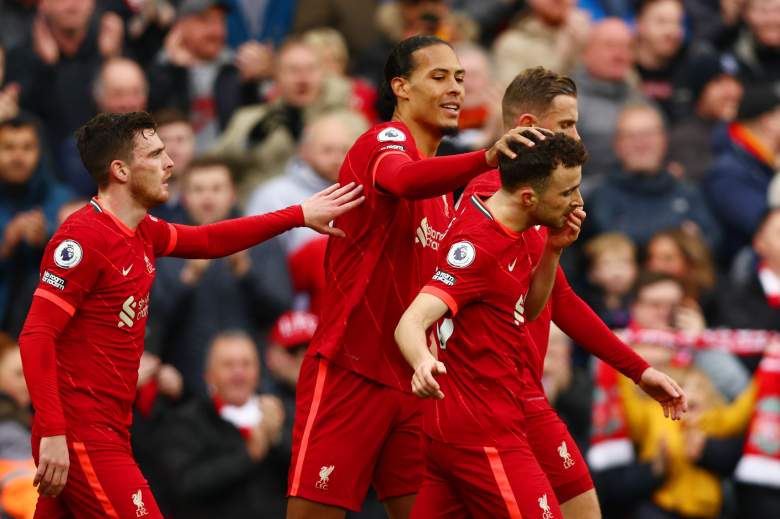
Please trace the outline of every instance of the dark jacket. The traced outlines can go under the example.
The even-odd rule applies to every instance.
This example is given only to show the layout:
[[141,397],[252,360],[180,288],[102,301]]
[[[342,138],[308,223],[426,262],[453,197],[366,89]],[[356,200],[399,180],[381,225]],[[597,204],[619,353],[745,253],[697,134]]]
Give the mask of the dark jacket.
[[719,221],[724,233],[723,259],[729,260],[741,249],[751,243],[752,237],[767,206],[767,195],[769,184],[774,173],[771,167],[736,142],[725,132],[720,132],[716,144],[719,152],[714,162],[702,181],[703,192],[715,216]]
[[160,455],[167,470],[174,497],[173,518],[200,519],[237,519],[252,518],[256,519],[284,517],[287,474],[289,459],[284,450],[271,449],[262,462],[255,462],[249,457],[244,440],[238,429],[220,417],[211,399],[196,399],[170,413],[160,432]]
[[645,245],[655,232],[666,229],[679,227],[684,221],[692,221],[700,228],[704,238],[715,251],[720,244],[720,231],[704,200],[696,187],[678,181],[667,172],[662,171],[654,175],[632,175],[618,169],[613,171],[603,184],[594,190],[585,206],[589,213],[586,223],[594,234],[610,231],[617,231],[625,233],[640,246]]

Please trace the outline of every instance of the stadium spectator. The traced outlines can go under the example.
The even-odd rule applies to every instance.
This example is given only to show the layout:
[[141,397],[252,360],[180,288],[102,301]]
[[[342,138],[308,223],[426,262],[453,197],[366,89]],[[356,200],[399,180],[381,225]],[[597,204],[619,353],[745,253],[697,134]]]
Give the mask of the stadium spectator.
[[39,0],[0,0],[0,45],[10,49],[23,44],[31,30],[36,13],[36,6]]
[[[246,214],[260,214],[285,207],[312,194],[337,181],[340,168],[346,154],[352,144],[368,127],[360,115],[352,112],[338,111],[321,116],[306,126],[298,150],[298,156],[287,163],[283,174],[259,186],[252,194],[246,206]],[[318,314],[321,294],[325,284],[324,259],[327,241],[315,233],[291,231],[278,236],[278,240],[286,256],[286,267],[290,273],[293,289],[296,293],[309,295],[308,309]]]
[[8,52],[7,73],[9,81],[17,82],[20,87],[20,106],[36,114],[45,122],[46,140],[53,153],[54,164],[61,179],[79,191],[88,190],[89,180],[80,162],[72,134],[82,124],[97,112],[91,90],[93,81],[98,74],[103,60],[121,54],[124,30],[121,20],[115,13],[100,13],[96,8],[95,0],[41,0],[38,5],[38,14],[29,37],[24,44]]
[[588,262],[587,280],[592,289],[585,299],[604,322],[611,328],[623,328],[629,323],[629,295],[638,275],[637,253],[635,244],[626,235],[612,232],[600,234],[587,242],[583,249]]
[[635,49],[636,68],[641,80],[641,90],[646,97],[658,103],[669,120],[677,116],[681,109],[678,105],[679,92],[684,78],[683,73],[687,64],[683,22],[684,12],[682,0],[642,0],[637,6]]
[[775,0],[747,0],[742,6],[742,18],[746,24],[732,49],[740,64],[740,77],[745,84],[759,82],[772,84],[776,87],[780,87],[780,3]]
[[579,55],[587,38],[590,20],[584,12],[576,9],[574,3],[567,0],[531,0],[526,2],[528,7],[519,20],[498,36],[493,47],[493,58],[496,65],[496,80],[502,88],[508,85],[516,75],[524,69],[536,66],[543,66],[557,73],[569,74],[579,62]]
[[367,28],[366,22],[371,23],[375,18],[377,7],[384,2],[373,0],[296,0],[297,5],[293,29],[295,33],[301,33],[321,27],[332,27],[343,35],[349,46],[350,54],[357,55],[374,45],[377,39],[376,32]]
[[167,109],[155,113],[154,118],[157,124],[157,132],[166,147],[166,151],[175,164],[168,182],[168,188],[170,195],[169,200],[152,210],[151,214],[170,222],[181,223],[186,220],[181,198],[181,182],[182,172],[187,169],[195,154],[195,135],[192,125],[187,117],[176,109]]
[[38,493],[32,484],[36,469],[33,461],[31,449],[30,414],[30,399],[24,378],[19,347],[9,335],[0,332],[0,482],[0,514],[11,519],[33,519]]
[[717,157],[702,182],[703,191],[715,215],[720,222],[725,233],[724,247],[722,258],[726,265],[740,249],[748,245],[767,207],[768,187],[777,167],[777,156],[780,151],[780,94],[769,85],[756,85],[746,84],[744,93],[735,122],[731,124],[718,143]]
[[738,66],[732,57],[713,54],[703,54],[689,62],[686,89],[681,95],[690,96],[692,112],[673,125],[670,131],[669,148],[670,172],[694,183],[699,183],[712,162],[714,153],[715,130],[724,131],[724,126],[736,117],[743,90],[742,85],[736,77]]
[[[278,315],[290,306],[291,292],[282,252],[272,240],[250,250],[217,260],[187,260],[180,258],[164,258],[157,262],[157,281],[152,290],[151,303],[156,308],[150,319],[150,334],[147,348],[178,369],[182,375],[186,392],[202,397],[206,392],[202,374],[209,342],[218,333],[226,329],[242,330],[255,337],[259,337],[260,328],[272,324]],[[206,158],[192,162],[182,178],[182,196],[188,224],[205,225],[224,220],[235,215],[236,193],[231,171],[225,163],[217,159]]]
[[228,26],[228,42],[231,48],[239,49],[247,43],[256,42],[270,50],[275,46],[279,46],[290,31],[296,11],[300,9],[297,0],[288,0],[283,2],[265,1],[225,0],[230,7],[227,19]]
[[293,156],[296,145],[300,140],[305,124],[317,116],[331,110],[348,107],[350,91],[342,81],[335,81],[331,78],[326,79],[323,66],[314,50],[299,38],[288,40],[277,52],[275,67],[276,98],[266,103],[249,106],[237,111],[231,119],[229,125],[211,151],[231,158],[244,166],[243,177],[240,192],[246,195],[263,180],[280,172],[287,160]]
[[302,39],[317,53],[327,76],[334,76],[348,82],[351,91],[350,104],[351,109],[361,112],[370,123],[379,122],[375,107],[378,97],[376,89],[368,82],[359,78],[352,78],[347,75],[347,70],[349,63],[349,56],[346,42],[343,36],[334,29],[326,27],[305,32]]
[[683,283],[686,297],[698,302],[702,308],[708,321],[713,321],[717,316],[716,303],[716,271],[712,255],[707,244],[699,232],[678,228],[657,231],[648,242],[646,250],[645,267],[648,271],[665,273],[676,277]]
[[237,61],[233,53],[226,45],[226,12],[228,6],[223,0],[185,0],[178,6],[177,21],[166,37],[164,46],[148,71],[150,86],[150,109],[175,108],[188,115],[195,131],[198,150],[205,150],[212,144],[237,107],[257,101],[255,76],[247,70],[252,65],[247,61]]
[[728,283],[729,288],[720,292],[718,323],[729,328],[745,328],[775,330],[780,331],[780,208],[775,208],[767,211],[760,223],[753,238],[752,245],[757,261],[756,265],[750,270],[750,274],[745,280],[733,279]]
[[12,83],[4,84],[5,74],[6,51],[1,42],[0,44],[0,122],[16,117],[19,113],[19,88],[18,84]]
[[205,383],[209,388],[209,394],[196,399],[170,413],[160,434],[163,447],[160,454],[166,466],[176,502],[172,517],[189,519],[208,518],[237,519],[249,517],[269,519],[283,517],[285,477],[289,461],[289,439],[283,436],[285,413],[281,401],[273,395],[256,393],[260,380],[260,364],[256,345],[248,335],[240,331],[226,332],[215,337],[209,349],[205,370]]
[[15,336],[20,332],[38,277],[38,267],[45,244],[57,226],[57,213],[61,206],[72,197],[71,192],[53,178],[41,159],[41,141],[36,124],[31,119],[18,118],[0,122],[0,228],[2,232],[0,239],[0,328]]
[[143,71],[138,64],[127,58],[116,57],[108,59],[102,66],[93,85],[93,95],[99,112],[126,113],[136,111],[146,111],[148,96],[148,85]]
[[633,43],[633,37],[629,28],[624,21],[614,18],[608,18],[594,25],[585,46],[582,57],[583,66],[573,77],[577,85],[579,117],[578,130],[589,151],[589,159],[584,168],[586,190],[592,182],[588,177],[606,175],[616,162],[613,150],[614,137],[618,116],[626,104],[640,101],[643,97],[634,84],[632,76],[633,58],[631,50]]
[[713,249],[717,250],[720,243],[720,232],[702,196],[696,187],[684,184],[673,177],[664,166],[667,143],[667,135],[662,116],[658,110],[649,105],[642,104],[628,106],[620,113],[617,124],[614,146],[620,164],[592,193],[588,200],[589,214],[588,222],[594,232],[617,231],[625,233],[639,246],[644,246],[656,231],[679,226],[683,224],[697,227]]

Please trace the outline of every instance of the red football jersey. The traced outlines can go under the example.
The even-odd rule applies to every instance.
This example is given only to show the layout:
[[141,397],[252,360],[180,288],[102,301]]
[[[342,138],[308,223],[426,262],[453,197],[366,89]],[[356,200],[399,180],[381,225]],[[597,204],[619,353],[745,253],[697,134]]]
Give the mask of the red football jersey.
[[426,284],[435,270],[438,263],[441,245],[455,213],[452,193],[435,198],[418,201],[415,219],[416,225],[414,241],[416,258],[419,265],[418,271],[420,276],[418,288]]
[[[69,439],[75,441],[127,438],[132,418],[131,409],[136,392],[139,361],[143,350],[145,329],[149,308],[149,292],[155,276],[154,259],[169,253],[175,245],[175,232],[171,224],[147,215],[134,231],[104,209],[95,197],[88,205],[71,215],[55,233],[46,248],[40,269],[41,281],[34,295],[50,300],[72,316],[66,327],[56,340],[57,373],[59,392]],[[41,435],[35,421],[33,434]]]
[[513,445],[524,436],[523,429],[522,400],[525,396],[523,384],[526,349],[531,347],[525,323],[524,307],[534,263],[528,253],[523,233],[514,233],[500,224],[476,195],[465,201],[446,236],[437,269],[432,279],[422,290],[443,300],[450,309],[449,316],[437,323],[438,357],[446,366],[448,374],[437,377],[446,398],[433,401],[426,411],[425,432],[436,440],[453,443],[501,446]]
[[360,136],[346,155],[339,174],[339,183],[358,182],[364,186],[365,203],[336,219],[334,225],[344,230],[347,237],[328,240],[325,262],[326,280],[319,326],[308,350],[310,354],[318,354],[343,367],[386,385],[408,392],[411,372],[394,341],[393,332],[403,312],[420,287],[416,280],[420,279],[414,249],[416,204],[421,203],[386,194],[375,186],[374,177],[383,157],[395,153],[407,154],[414,161],[421,159],[410,132],[403,123],[394,121],[376,126]]

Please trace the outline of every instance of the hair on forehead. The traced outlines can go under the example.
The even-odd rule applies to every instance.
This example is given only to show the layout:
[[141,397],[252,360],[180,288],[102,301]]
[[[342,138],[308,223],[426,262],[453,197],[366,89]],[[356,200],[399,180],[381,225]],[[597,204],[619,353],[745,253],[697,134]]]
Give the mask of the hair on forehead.
[[577,90],[576,85],[570,77],[556,73],[543,67],[534,67],[525,70],[516,76],[506,89],[502,101],[502,111],[505,127],[514,127],[517,119],[524,113],[530,113],[541,119],[551,108],[555,98],[561,95],[577,98]]

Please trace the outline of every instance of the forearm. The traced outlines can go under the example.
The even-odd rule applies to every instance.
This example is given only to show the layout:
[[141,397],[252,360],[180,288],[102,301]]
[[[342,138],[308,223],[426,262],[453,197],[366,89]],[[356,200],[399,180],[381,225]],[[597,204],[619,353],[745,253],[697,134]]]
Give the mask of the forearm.
[[33,301],[20,337],[19,342],[25,378],[35,412],[36,432],[45,437],[61,435],[66,434],[66,424],[58,390],[57,364],[55,339],[64,328],[70,317],[63,310],[53,303],[40,297],[33,297]]
[[258,244],[291,228],[305,225],[301,205],[296,205],[277,211],[260,215],[227,220],[204,226],[189,226],[174,224],[173,227],[175,235],[172,248],[167,255],[192,259],[212,259],[230,255]]
[[399,198],[414,199],[434,198],[453,191],[465,185],[473,178],[492,169],[486,161],[484,149],[464,154],[431,158],[418,161],[414,161],[402,153],[388,153],[379,157],[375,165],[374,183],[383,190]]
[[423,361],[432,356],[427,345],[427,337],[426,333],[427,327],[422,316],[410,308],[402,317],[395,331],[395,338],[403,356],[409,365],[414,369]]
[[527,321],[535,320],[540,314],[547,302],[552,291],[556,276],[559,261],[562,250],[545,247],[544,251],[533,273],[527,297],[526,296],[524,314]]

